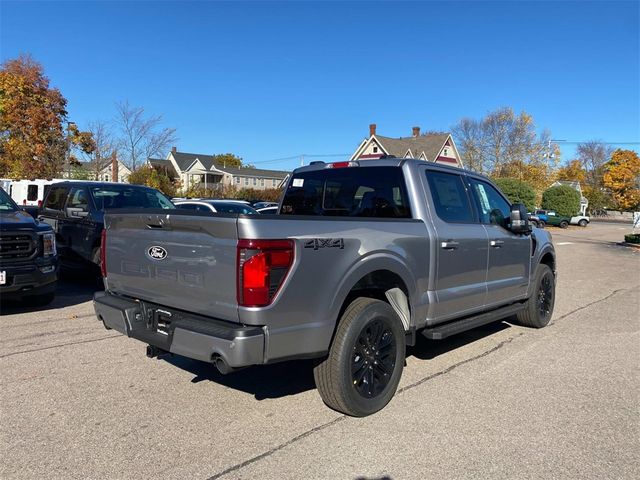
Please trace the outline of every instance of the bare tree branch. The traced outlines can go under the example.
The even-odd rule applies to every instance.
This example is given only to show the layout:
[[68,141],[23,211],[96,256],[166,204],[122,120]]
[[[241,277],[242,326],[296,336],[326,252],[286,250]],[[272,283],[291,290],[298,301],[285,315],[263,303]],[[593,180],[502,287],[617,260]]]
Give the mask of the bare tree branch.
[[120,142],[122,148],[126,153],[128,165],[134,170],[150,156],[161,154],[171,143],[176,141],[175,129],[166,128],[160,129],[163,117],[159,115],[146,117],[144,107],[136,107],[131,105],[126,101],[116,103],[116,115],[115,122],[121,134]]

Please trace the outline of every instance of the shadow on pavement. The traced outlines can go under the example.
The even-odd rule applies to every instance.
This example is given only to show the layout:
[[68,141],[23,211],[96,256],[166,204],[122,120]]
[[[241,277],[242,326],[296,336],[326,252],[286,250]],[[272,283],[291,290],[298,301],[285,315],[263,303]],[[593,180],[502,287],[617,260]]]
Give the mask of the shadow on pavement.
[[163,355],[161,359],[196,376],[190,382],[195,383],[203,381],[212,381],[230,388],[252,394],[258,400],[277,398],[302,393],[316,388],[313,376],[313,361],[309,360],[290,361],[268,365],[259,365],[236,371],[227,375],[223,375],[211,364],[179,356]]
[[443,340],[431,340],[426,338],[420,333],[417,334],[416,343],[415,347],[407,347],[407,357],[412,356],[422,360],[430,360],[481,339],[492,335],[506,329],[511,328],[509,324],[499,321],[489,324],[451,336]]
[[[192,382],[210,381],[251,394],[258,400],[270,399],[299,394],[316,388],[313,376],[313,360],[290,361],[268,365],[259,365],[236,371],[227,375],[223,375],[211,364],[176,355],[163,355],[159,358],[194,375]],[[505,322],[497,322],[438,341],[428,340],[418,333],[416,347],[407,347],[407,357],[412,356],[422,360],[429,360],[478,340],[492,335],[511,327]]]
[[69,273],[65,272],[59,277],[55,299],[50,304],[43,306],[37,306],[30,304],[28,299],[3,301],[0,307],[0,315],[7,315],[49,310],[62,308],[79,304],[92,300],[94,292],[103,289],[101,280],[90,274],[82,272]]

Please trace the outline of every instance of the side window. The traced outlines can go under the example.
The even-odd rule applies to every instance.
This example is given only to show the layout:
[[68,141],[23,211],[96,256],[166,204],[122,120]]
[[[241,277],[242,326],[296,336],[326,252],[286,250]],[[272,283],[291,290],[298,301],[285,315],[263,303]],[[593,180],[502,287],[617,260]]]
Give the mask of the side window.
[[53,187],[50,191],[45,204],[45,209],[61,211],[63,208],[66,200],[67,194],[67,189],[64,187]]
[[27,200],[30,201],[36,201],[38,198],[38,185],[36,184],[29,184],[27,188]]
[[196,211],[201,212],[208,213],[212,213],[212,211],[209,207],[202,205],[196,205],[195,207]]
[[469,223],[474,222],[473,213],[467,191],[460,175],[431,171],[427,171],[426,173],[437,216],[446,222],[451,223]]
[[76,208],[81,208],[85,212],[89,212],[89,197],[88,193],[85,188],[73,187],[68,200],[67,207]]
[[176,207],[180,209],[195,210],[197,210],[197,205],[191,204],[176,204]]
[[478,203],[481,222],[487,224],[494,224],[502,226],[506,226],[506,222],[509,218],[510,214],[510,205],[494,187],[487,183],[474,179],[470,179],[471,184]]

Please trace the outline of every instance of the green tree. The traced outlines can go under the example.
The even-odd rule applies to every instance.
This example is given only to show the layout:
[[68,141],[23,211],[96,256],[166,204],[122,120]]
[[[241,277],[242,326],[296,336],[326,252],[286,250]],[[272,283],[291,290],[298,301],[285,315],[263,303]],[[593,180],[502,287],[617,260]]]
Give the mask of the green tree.
[[227,153],[223,154],[219,154],[213,155],[214,161],[217,164],[224,167],[234,167],[239,168],[243,166],[242,160],[243,159],[231,153]]
[[542,208],[549,210],[555,210],[559,215],[570,217],[575,215],[578,213],[580,206],[580,194],[575,189],[565,185],[551,187],[545,191],[542,196]]
[[66,106],[67,102],[59,90],[50,86],[42,65],[29,56],[22,56],[5,62],[0,69],[0,175],[15,178],[30,178],[43,177],[48,178],[59,175],[62,171],[70,150],[75,146],[85,152],[91,152],[95,147],[90,133],[79,131],[75,124],[68,122]]
[[149,165],[145,165],[132,172],[129,176],[128,181],[132,184],[145,185],[159,190],[169,197],[175,196],[177,188],[166,173],[162,169],[157,169]]
[[523,203],[530,212],[535,210],[536,194],[533,188],[529,183],[513,178],[498,178],[493,180],[500,189],[509,199],[513,203]]
[[614,199],[619,207],[624,210],[632,210],[640,206],[640,158],[635,151],[618,149],[613,153],[610,161],[605,165],[603,179],[605,187],[611,191]]

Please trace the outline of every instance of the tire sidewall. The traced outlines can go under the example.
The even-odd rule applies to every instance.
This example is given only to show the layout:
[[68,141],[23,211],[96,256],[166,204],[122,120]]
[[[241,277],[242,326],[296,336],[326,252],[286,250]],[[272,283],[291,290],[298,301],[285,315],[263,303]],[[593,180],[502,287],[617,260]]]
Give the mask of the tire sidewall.
[[[355,416],[365,416],[377,412],[390,402],[396,391],[401,377],[405,359],[405,333],[402,323],[391,306],[380,301],[367,305],[349,325],[345,339],[338,357],[340,368],[340,384],[345,398],[352,407]],[[389,382],[381,394],[373,398],[366,398],[360,395],[352,385],[351,364],[354,346],[360,334],[365,327],[375,320],[383,320],[389,327],[393,333],[396,346],[395,366]]]

